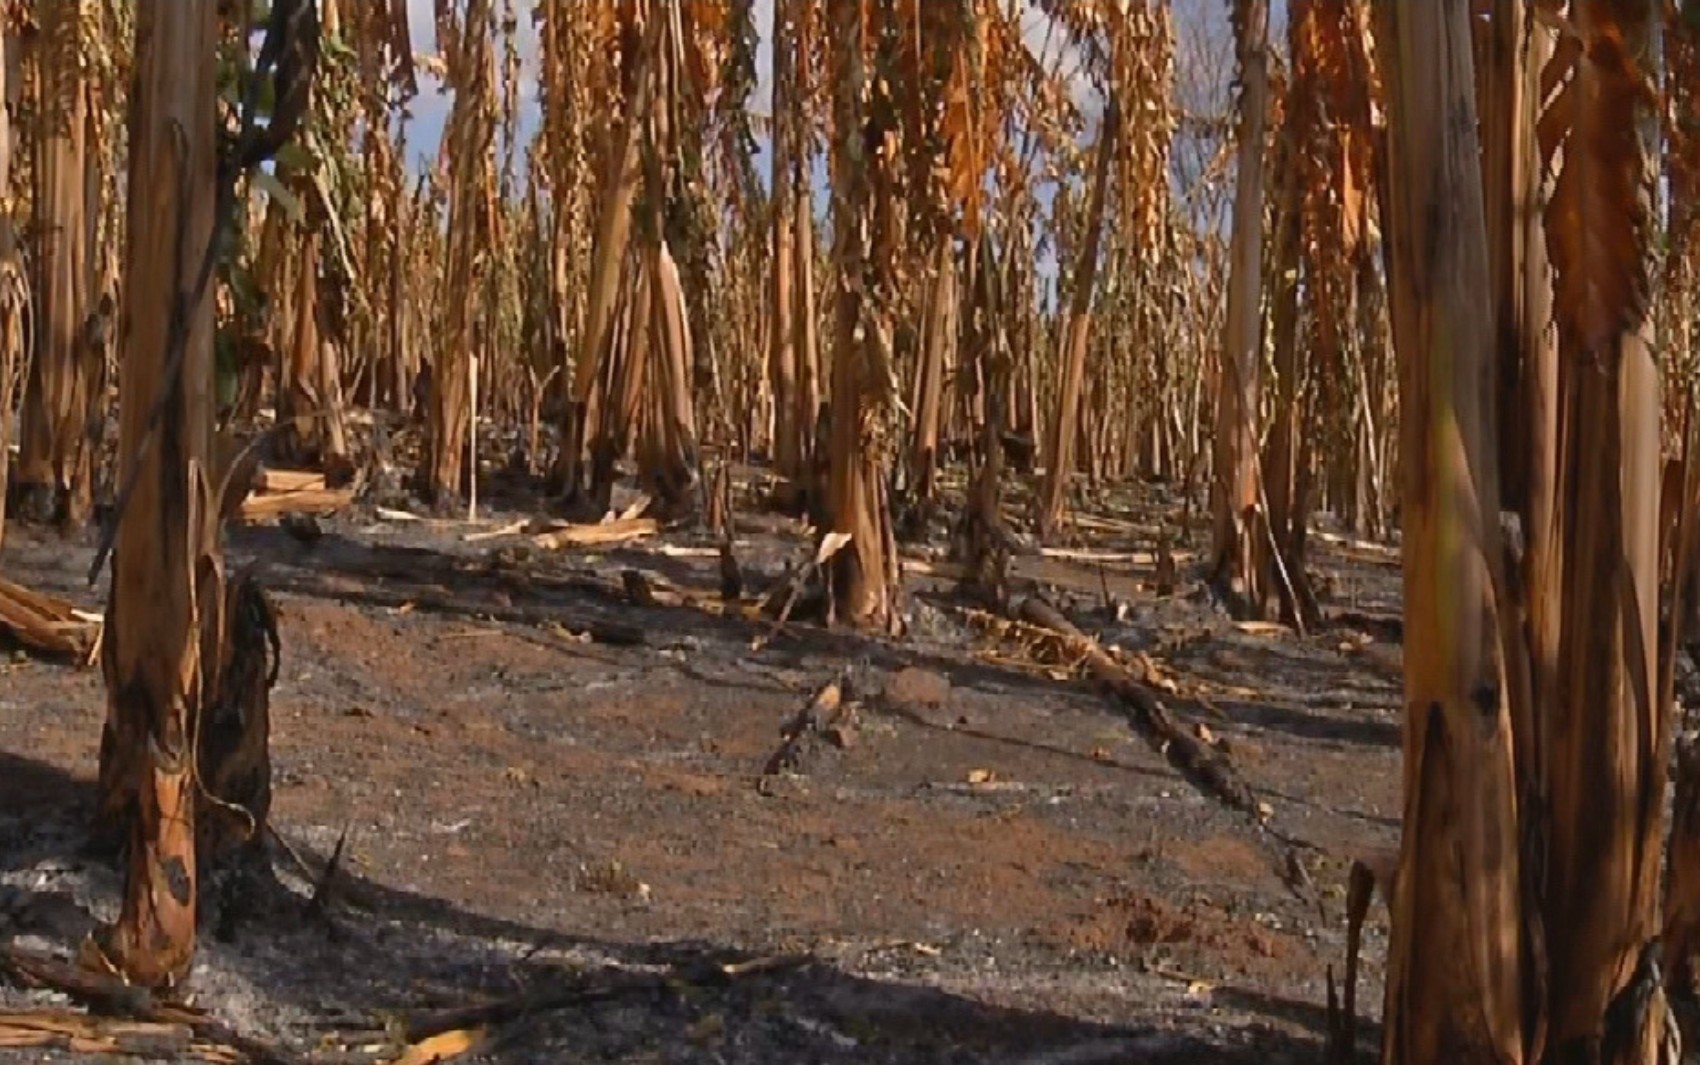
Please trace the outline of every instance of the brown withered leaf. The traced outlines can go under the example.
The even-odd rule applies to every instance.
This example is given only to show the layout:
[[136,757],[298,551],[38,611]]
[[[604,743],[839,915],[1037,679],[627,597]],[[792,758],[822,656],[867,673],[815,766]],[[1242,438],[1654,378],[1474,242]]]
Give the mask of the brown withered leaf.
[[1635,54],[1640,43],[1633,39],[1634,8],[1645,8],[1645,2],[1621,4],[1605,0],[1577,0],[1567,33],[1543,73],[1543,83],[1559,87],[1537,122],[1537,140],[1547,165],[1562,154],[1562,162],[1543,218],[1556,279],[1554,306],[1561,337],[1569,337],[1572,346],[1597,358],[1613,350],[1617,338],[1645,320],[1650,300],[1651,211],[1645,188],[1650,157],[1643,139],[1644,119],[1656,113],[1657,97]]

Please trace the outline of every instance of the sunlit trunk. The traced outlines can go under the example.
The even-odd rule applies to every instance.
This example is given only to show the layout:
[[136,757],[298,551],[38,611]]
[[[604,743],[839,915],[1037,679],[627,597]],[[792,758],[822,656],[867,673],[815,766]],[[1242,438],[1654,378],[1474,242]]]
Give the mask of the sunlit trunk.
[[[109,961],[143,987],[172,983],[186,974],[194,952],[197,872],[193,738],[200,707],[204,666],[198,617],[222,596],[216,525],[206,517],[212,418],[213,299],[211,291],[190,307],[181,387],[167,400],[150,448],[141,448],[151,405],[165,378],[172,307],[193,284],[214,226],[215,120],[218,8],[215,0],[178,0],[138,7],[129,153],[128,244],[125,272],[122,391],[134,400],[121,408],[120,455],[140,465],[133,498],[119,528],[103,658],[110,700],[102,769],[107,801],[118,798],[130,829],[122,914],[102,942]],[[171,254],[178,247],[195,250],[180,259]]]
[[955,345],[957,289],[952,241],[942,240],[935,258],[933,274],[926,288],[925,326],[918,355],[915,397],[912,406],[914,421],[910,450],[909,486],[922,515],[926,514],[935,500],[944,383],[948,351]]
[[889,195],[889,157],[869,157],[865,137],[872,95],[885,91],[867,69],[861,43],[870,37],[869,20],[885,13],[860,4],[833,5],[831,86],[833,105],[833,256],[840,276],[835,303],[829,482],[827,500],[832,532],[850,539],[832,559],[832,604],[836,616],[859,627],[885,631],[900,631],[898,571],[880,445],[871,431],[885,401],[878,393],[890,387],[892,344],[887,316],[895,263],[881,256],[895,252],[876,231],[883,207],[878,198]]
[[466,0],[463,16],[456,21],[439,5],[439,34],[450,25],[456,46],[449,57],[448,76],[456,92],[445,135],[450,188],[445,278],[451,298],[441,310],[442,334],[437,342],[427,401],[427,432],[416,482],[421,495],[439,509],[446,509],[461,497],[469,471],[467,463],[472,420],[469,370],[485,336],[479,331],[493,329],[495,323],[483,320],[486,301],[477,298],[479,266],[492,235],[489,172],[495,128],[492,97],[494,58],[491,41],[493,13],[491,0]]
[[772,458],[776,473],[794,480],[803,472],[801,426],[797,397],[796,346],[793,320],[795,253],[792,166],[793,123],[788,110],[797,105],[792,101],[795,42],[784,6],[775,9],[773,84],[773,123],[771,173],[771,264],[769,300],[768,377],[773,407],[772,430]]
[[1285,124],[1276,156],[1280,200],[1276,208],[1273,240],[1271,333],[1275,375],[1271,426],[1264,461],[1271,533],[1294,588],[1290,598],[1283,587],[1283,612],[1312,626],[1321,618],[1305,572],[1308,471],[1307,437],[1302,431],[1308,422],[1308,404],[1301,395],[1301,380],[1306,368],[1307,349],[1298,340],[1301,215],[1300,137],[1306,132],[1296,119],[1306,104],[1289,91]]
[[640,153],[643,126],[654,92],[650,58],[655,54],[664,19],[652,17],[647,20],[643,43],[631,60],[634,70],[630,100],[626,111],[610,124],[605,156],[599,170],[597,218],[585,301],[588,307],[571,367],[565,368],[563,377],[571,381],[562,429],[560,456],[550,478],[553,490],[571,497],[581,488],[581,462],[589,431],[591,394],[610,343],[610,333],[631,230],[632,206],[644,177]]
[[968,245],[964,275],[964,313],[959,317],[964,356],[978,361],[988,392],[987,410],[978,445],[972,452],[976,463],[963,521],[966,525],[963,549],[964,584],[972,590],[995,600],[1003,598],[1008,559],[1002,525],[1001,500],[1005,456],[1001,438],[1006,424],[1007,380],[1011,375],[1009,354],[992,323],[1002,320],[1005,309],[991,240],[984,233],[979,241]]
[[83,71],[85,0],[48,0],[40,5],[41,43],[39,51],[41,113],[37,117],[35,228],[37,242],[38,346],[32,369],[20,442],[19,481],[34,510],[59,512],[72,527],[85,523],[92,509],[92,462],[84,445],[89,400],[89,368],[83,339],[87,309],[89,238],[87,214],[86,166],[88,89]]
[[811,470],[824,462],[824,457],[816,453],[816,428],[823,401],[815,262],[816,247],[811,183],[804,165],[799,161],[794,167],[796,186],[792,204],[795,217],[791,230],[794,248],[791,258],[794,275],[792,321],[795,364],[794,401],[795,426],[800,452],[798,462]]
[[[26,345],[26,325],[29,315],[29,284],[18,235],[10,219],[0,219],[0,443],[12,440],[17,405],[25,386],[30,358]],[[8,109],[3,104],[7,97],[8,54],[15,50],[15,43],[6,40],[6,27],[0,23],[0,189],[10,188],[12,131]],[[0,464],[0,545],[4,542],[8,488],[11,465],[8,454]]]
[[[1578,40],[1549,49],[1548,24],[1526,29],[1521,18],[1488,27],[1484,95],[1497,111],[1483,127],[1502,142],[1484,169],[1473,138],[1470,18],[1463,1],[1409,6],[1382,4],[1389,55],[1394,321],[1403,377],[1408,722],[1405,837],[1392,920],[1385,1060],[1668,1062],[1675,1056],[1657,961],[1659,851],[1671,720],[1657,677],[1659,386],[1647,314],[1653,219],[1646,176],[1657,120],[1638,75],[1653,54],[1651,6],[1584,0],[1570,11]],[[1524,583],[1510,580],[1497,542],[1502,462],[1519,483],[1527,544]],[[1533,138],[1557,175],[1541,215]],[[1502,449],[1491,433],[1498,405],[1514,438]],[[1556,325],[1556,358],[1547,331],[1549,306]],[[1535,92],[1567,85],[1556,102]],[[1498,226],[1489,255],[1487,220]],[[1511,400],[1494,387],[1499,369]]]
[[321,236],[314,227],[298,232],[298,245],[292,260],[289,332],[281,363],[282,376],[278,388],[278,419],[286,427],[279,441],[280,452],[295,465],[312,465],[344,450],[340,443],[339,382],[328,378],[323,357],[325,343],[320,328],[319,273]]
[[1636,71],[1656,69],[1656,23],[1651,3],[1583,0],[1571,12],[1588,50],[1580,57],[1562,48],[1550,64],[1574,62],[1575,106],[1563,144],[1563,162],[1546,211],[1546,237],[1556,277],[1553,305],[1558,326],[1557,491],[1565,506],[1557,544],[1560,624],[1547,756],[1551,820],[1547,848],[1550,1041],[1558,1055],[1586,1053],[1603,1037],[1609,1061],[1650,1062],[1662,1036],[1658,1011],[1625,1015],[1622,1004],[1641,994],[1643,953],[1658,932],[1658,889],[1671,719],[1657,684],[1658,496],[1660,477],[1660,384],[1647,300],[1654,242],[1651,167],[1659,120]]
[[1544,804],[1546,794],[1545,709],[1557,697],[1560,605],[1558,542],[1560,517],[1555,479],[1558,459],[1558,352],[1552,328],[1552,280],[1540,210],[1544,190],[1534,131],[1542,103],[1540,77],[1552,50],[1552,32],[1517,10],[1497,8],[1477,47],[1483,115],[1483,176],[1497,348],[1494,366],[1499,470],[1504,488],[1501,506],[1520,515],[1524,546],[1520,573],[1531,681],[1531,709],[1516,720],[1519,784],[1528,802]]
[[[639,442],[639,474],[657,500],[674,512],[689,505],[698,461],[694,379],[695,351],[707,339],[693,332],[681,270],[666,225],[667,206],[675,194],[670,167],[678,157],[678,130],[673,128],[671,104],[651,108],[644,123],[642,156],[645,183],[641,203],[647,218],[637,250],[641,271],[647,279],[648,300],[637,302],[635,313],[651,318],[648,346],[628,353],[628,357],[649,360],[648,380],[634,399],[646,407]],[[675,101],[679,98],[681,71],[674,59],[679,51],[677,9],[664,7],[656,12],[663,29],[650,65],[657,101]],[[611,485],[599,481],[592,486],[599,507],[606,507]]]
[[1421,5],[1382,0],[1379,39],[1387,51],[1392,296],[1403,424],[1403,494],[1405,625],[1404,826],[1388,953],[1383,1061],[1389,1065],[1525,1061],[1520,845],[1511,707],[1500,669],[1499,624],[1491,571],[1498,548],[1498,489],[1492,419],[1493,334],[1484,214],[1474,115],[1468,0],[1432,0]]
[[1268,0],[1235,0],[1240,89],[1233,226],[1229,256],[1228,306],[1217,401],[1214,479],[1212,489],[1214,520],[1211,579],[1238,613],[1262,616],[1271,587],[1265,518],[1261,508],[1258,463],[1261,364],[1263,192],[1263,166],[1268,87],[1267,58]]
[[1120,122],[1116,95],[1112,89],[1101,121],[1093,181],[1082,237],[1071,281],[1071,298],[1061,350],[1063,373],[1043,455],[1046,471],[1038,500],[1037,525],[1041,538],[1050,536],[1062,520],[1069,480],[1075,468],[1079,415],[1092,327],[1092,307],[1109,180],[1117,142],[1116,135]]

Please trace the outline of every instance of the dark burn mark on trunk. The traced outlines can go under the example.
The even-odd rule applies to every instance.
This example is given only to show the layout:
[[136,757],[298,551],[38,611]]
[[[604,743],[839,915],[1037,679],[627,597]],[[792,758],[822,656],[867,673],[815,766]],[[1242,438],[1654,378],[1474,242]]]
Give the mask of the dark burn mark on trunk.
[[1479,713],[1485,718],[1496,718],[1500,705],[1500,695],[1498,685],[1492,681],[1484,680],[1475,685],[1471,693],[1471,699]]
[[186,907],[191,903],[193,883],[192,879],[182,858],[177,855],[167,855],[161,859],[160,865],[174,902],[180,906]]

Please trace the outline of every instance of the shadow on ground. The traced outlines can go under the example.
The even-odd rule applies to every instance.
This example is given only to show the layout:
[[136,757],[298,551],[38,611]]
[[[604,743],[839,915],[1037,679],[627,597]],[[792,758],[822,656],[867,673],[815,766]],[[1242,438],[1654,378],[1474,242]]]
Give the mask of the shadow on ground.
[[[753,621],[674,606],[646,606],[631,602],[616,582],[531,559],[523,569],[502,567],[485,558],[424,547],[366,544],[329,531],[309,547],[296,543],[273,526],[242,529],[232,541],[241,557],[262,559],[264,585],[277,592],[380,609],[419,609],[470,620],[486,619],[520,625],[557,626],[618,644],[627,640],[663,647],[718,641],[747,647],[759,638],[764,658],[781,667],[808,665],[823,660],[886,670],[914,666],[940,672],[956,687],[1002,695],[1030,694],[1056,698],[1056,681],[1013,669],[964,660],[961,654],[933,653],[918,645],[900,646],[846,629],[831,629],[800,619],[777,628],[768,620]],[[625,552],[634,565],[661,573],[676,586],[701,588],[704,576],[677,559]],[[712,683],[713,678],[676,662],[673,667],[694,679]],[[938,612],[941,598],[925,595],[926,609]],[[738,687],[749,687],[747,675],[739,675]],[[1098,697],[1081,692],[1081,699],[1094,702]]]

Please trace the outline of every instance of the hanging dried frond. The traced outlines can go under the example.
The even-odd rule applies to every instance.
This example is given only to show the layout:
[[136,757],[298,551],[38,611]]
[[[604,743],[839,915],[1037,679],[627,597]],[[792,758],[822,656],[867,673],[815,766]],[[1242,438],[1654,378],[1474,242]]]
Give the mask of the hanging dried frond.
[[1545,213],[1550,254],[1556,276],[1554,307],[1561,332],[1569,334],[1592,358],[1608,358],[1615,338],[1647,315],[1651,286],[1650,267],[1645,252],[1651,241],[1650,182],[1642,141],[1648,121],[1658,113],[1658,96],[1627,38],[1628,28],[1642,20],[1652,0],[1578,0],[1542,81],[1550,95],[1536,126],[1540,150],[1548,170],[1563,156]]
[[1112,22],[1113,70],[1121,125],[1118,138],[1121,145],[1116,164],[1120,219],[1124,234],[1144,260],[1153,261],[1161,254],[1162,235],[1171,209],[1169,172],[1171,147],[1176,125],[1171,96],[1174,79],[1174,30],[1169,5],[1136,0],[1117,11]]
[[1080,51],[1086,70],[1101,78],[1108,74],[1111,62],[1108,28],[1120,8],[1116,0],[1037,0],[1037,7],[1066,31],[1071,45]]

